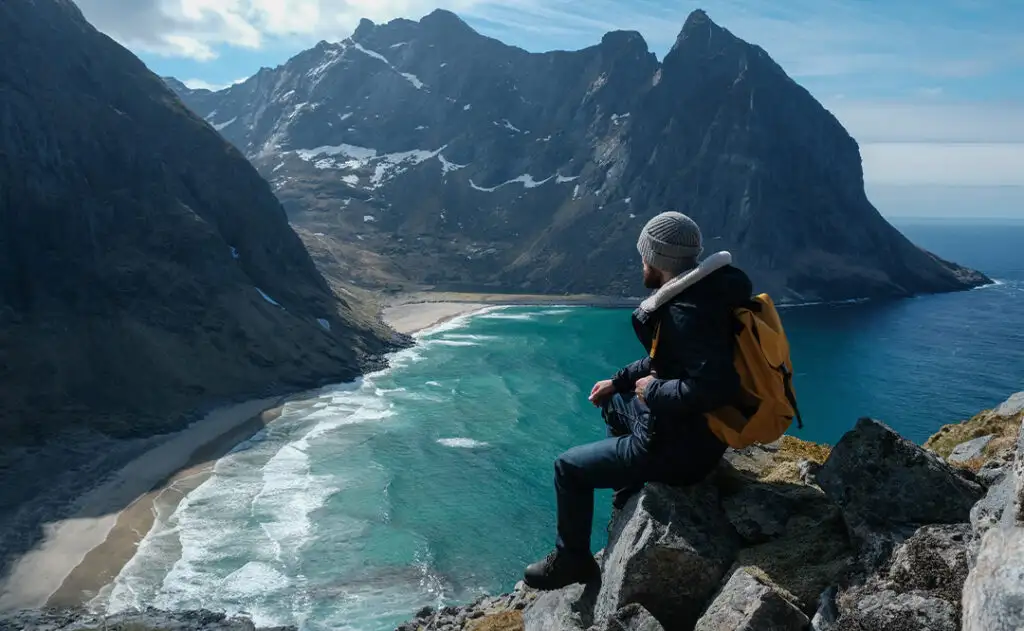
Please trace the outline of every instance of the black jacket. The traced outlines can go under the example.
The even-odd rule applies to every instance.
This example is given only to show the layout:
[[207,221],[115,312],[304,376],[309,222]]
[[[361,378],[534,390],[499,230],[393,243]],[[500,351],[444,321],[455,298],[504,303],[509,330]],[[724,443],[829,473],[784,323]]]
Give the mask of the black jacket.
[[[632,317],[635,333],[649,355],[621,369],[612,379],[618,393],[631,394],[638,380],[655,371],[657,378],[646,387],[644,398],[651,412],[648,430],[652,445],[670,443],[685,447],[689,456],[717,460],[727,447],[709,430],[703,414],[732,401],[740,385],[739,377],[734,368],[735,320],[732,310],[750,302],[753,285],[746,274],[732,265],[725,265],[684,290],[652,313],[637,308]],[[649,356],[657,323],[660,323],[660,336],[655,357],[652,361]]]

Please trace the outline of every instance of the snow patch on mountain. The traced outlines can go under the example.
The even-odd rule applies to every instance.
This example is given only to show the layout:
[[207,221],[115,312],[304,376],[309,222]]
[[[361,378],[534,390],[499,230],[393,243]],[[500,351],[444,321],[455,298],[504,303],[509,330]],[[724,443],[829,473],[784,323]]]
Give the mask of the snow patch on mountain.
[[465,168],[465,167],[469,165],[461,165],[453,163],[448,160],[438,151],[437,159],[441,162],[442,168],[442,174],[446,175],[451,172]]
[[409,81],[412,85],[418,89],[422,90],[424,88],[424,84],[416,75],[409,73],[400,73],[405,79]]
[[521,183],[525,188],[529,189],[536,188],[550,181],[555,176],[550,176],[541,181],[535,180],[530,174],[524,174],[512,179],[492,187],[483,187],[478,185],[470,178],[470,186],[475,190],[483,192],[493,192],[500,188],[510,184]]
[[237,116],[229,120],[222,123],[216,124],[213,125],[214,129],[218,131],[218,132],[224,129],[237,121]]

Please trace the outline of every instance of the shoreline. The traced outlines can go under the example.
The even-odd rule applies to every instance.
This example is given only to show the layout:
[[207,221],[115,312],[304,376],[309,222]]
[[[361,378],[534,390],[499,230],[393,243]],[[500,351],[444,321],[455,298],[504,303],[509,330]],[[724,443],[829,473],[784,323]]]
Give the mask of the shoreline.
[[46,525],[42,542],[20,558],[0,584],[0,611],[85,605],[116,577],[155,522],[156,503],[167,493],[179,495],[177,502],[209,476],[216,461],[256,434],[279,416],[284,402],[281,396],[221,407],[182,430],[173,434],[117,471],[79,498],[74,516]]
[[[210,477],[216,462],[279,418],[286,402],[302,400],[299,396],[263,398],[217,408],[187,427],[165,437],[160,442],[102,480],[78,498],[74,515],[46,525],[44,539],[15,563],[6,576],[0,576],[0,612],[27,609],[80,607],[101,596],[131,559],[160,516],[170,515],[187,495]],[[384,322],[400,333],[421,335],[454,319],[497,306],[547,304],[587,304],[556,297],[440,294],[427,296],[414,294],[385,306],[382,315]]]
[[623,298],[581,294],[575,295],[501,294],[445,292],[415,292],[394,297],[384,301],[381,312],[383,321],[400,333],[408,335],[421,335],[456,318],[472,315],[491,308],[513,306],[536,307],[553,307],[557,306],[572,307],[631,308],[636,306],[642,298]]
[[[218,408],[179,432],[167,435],[156,445],[79,497],[74,516],[46,525],[44,540],[14,564],[7,576],[0,576],[0,611],[49,607],[73,607],[85,605],[105,592],[134,555],[140,543],[160,518],[172,513],[181,501],[210,477],[216,462],[279,418],[286,401],[301,401],[303,394],[262,399]],[[503,306],[632,308],[639,299],[582,295],[476,294],[444,292],[417,292],[384,299],[381,311],[382,320],[398,332],[417,338],[451,321]],[[808,303],[779,305],[783,307],[814,306]]]

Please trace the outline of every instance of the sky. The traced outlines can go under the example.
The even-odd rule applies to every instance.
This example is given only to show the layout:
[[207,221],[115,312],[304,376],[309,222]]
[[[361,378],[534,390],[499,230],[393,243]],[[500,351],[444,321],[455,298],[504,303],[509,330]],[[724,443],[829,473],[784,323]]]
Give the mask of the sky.
[[787,72],[828,108],[860,143],[868,195],[877,208],[889,217],[1006,217],[1024,220],[1024,26],[1024,0],[585,0],[130,0],[75,0],[92,24],[133,51],[157,74],[179,78],[192,87],[220,88],[253,75],[261,66],[274,67],[321,40],[336,41],[349,37],[363,16],[379,24],[397,17],[418,19],[438,7],[454,11],[479,32],[531,51],[572,50],[595,44],[610,30],[638,30],[660,59],[668,52],[689,12],[698,8],[736,35],[764,48]]

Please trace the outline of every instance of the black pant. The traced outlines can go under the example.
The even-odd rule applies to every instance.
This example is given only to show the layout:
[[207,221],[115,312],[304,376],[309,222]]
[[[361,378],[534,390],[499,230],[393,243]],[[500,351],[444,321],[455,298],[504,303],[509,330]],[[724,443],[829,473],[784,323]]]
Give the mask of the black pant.
[[620,489],[653,481],[679,483],[694,477],[687,464],[685,453],[674,444],[652,445],[648,434],[650,411],[645,405],[634,397],[626,398],[616,394],[605,406],[603,411],[608,427],[608,439],[575,447],[560,455],[554,463],[558,513],[556,546],[561,550],[590,555],[590,537],[592,526],[595,489]]

